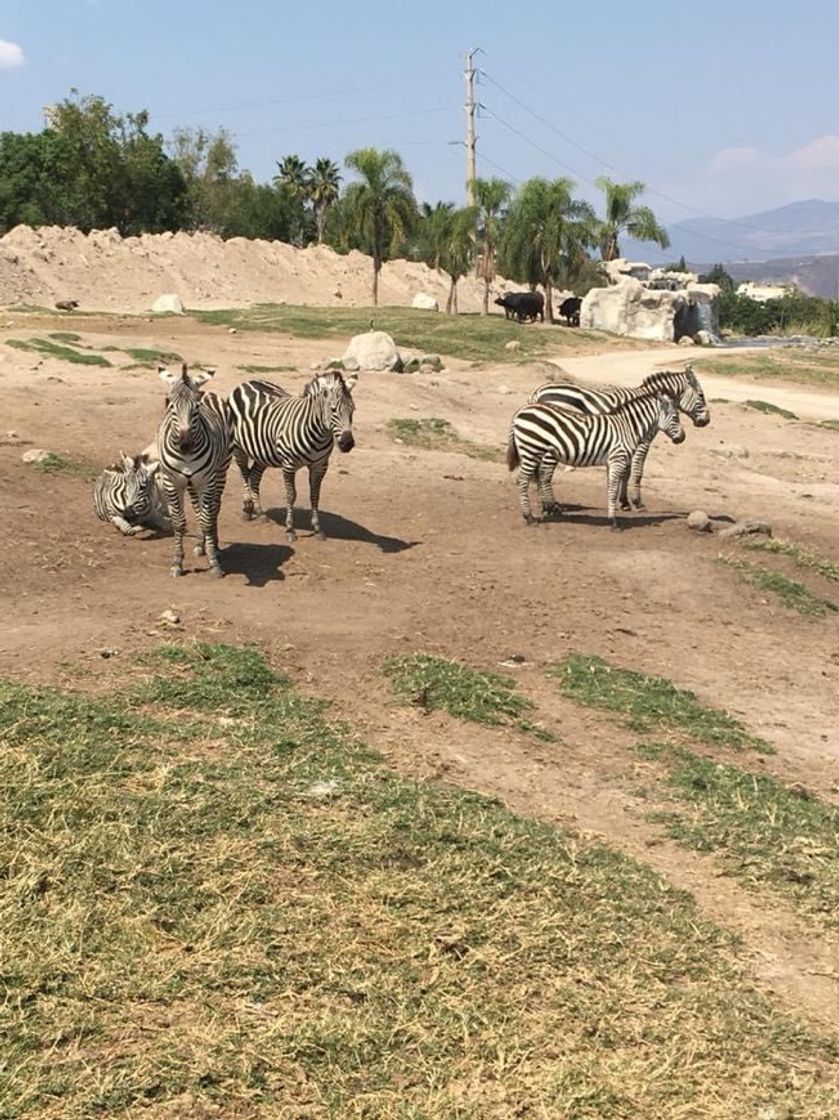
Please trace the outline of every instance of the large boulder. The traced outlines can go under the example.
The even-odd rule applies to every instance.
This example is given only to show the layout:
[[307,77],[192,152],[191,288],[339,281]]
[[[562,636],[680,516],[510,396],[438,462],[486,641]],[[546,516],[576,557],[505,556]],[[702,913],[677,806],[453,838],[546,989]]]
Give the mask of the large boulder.
[[173,293],[168,293],[162,295],[157,298],[152,306],[152,312],[157,313],[165,313],[184,314],[184,309],[183,304],[179,296]]
[[418,292],[414,297],[412,301],[412,308],[426,310],[439,311],[439,305],[436,298],[424,292]]
[[673,342],[685,337],[692,339],[698,330],[705,330],[715,337],[718,327],[716,302],[719,295],[717,285],[700,285],[689,281],[683,290],[652,288],[640,280],[628,275],[607,287],[593,289],[584,297],[580,312],[580,325],[586,328],[603,330],[620,335],[655,341]]
[[357,361],[359,370],[387,370],[398,371],[402,369],[402,359],[391,336],[382,331],[372,330],[352,338],[343,356],[345,364],[348,359]]

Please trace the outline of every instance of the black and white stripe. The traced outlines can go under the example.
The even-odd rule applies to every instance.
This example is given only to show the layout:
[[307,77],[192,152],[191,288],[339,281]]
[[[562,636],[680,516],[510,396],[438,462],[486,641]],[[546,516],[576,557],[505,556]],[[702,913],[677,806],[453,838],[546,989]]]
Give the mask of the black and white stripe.
[[[560,380],[540,386],[530,395],[530,403],[543,403],[595,415],[611,413],[639,396],[661,393],[671,396],[679,410],[689,416],[695,427],[702,427],[710,423],[710,412],[703,390],[695,373],[689,365],[684,371],[658,371],[647,376],[639,387],[633,388],[616,387],[602,388],[584,384],[571,380]],[[640,441],[634,453],[630,470],[619,495],[621,509],[643,509],[641,485],[646,457],[656,433],[648,439]]]
[[177,576],[183,575],[184,539],[186,528],[184,493],[188,493],[199,522],[201,537],[194,553],[208,556],[211,575],[224,576],[219,560],[217,520],[231,455],[229,415],[226,403],[214,393],[202,393],[201,387],[214,375],[214,371],[203,371],[190,376],[185,362],[179,375],[161,368],[158,375],[168,386],[166,409],[157,435],[157,444],[163,483],[169,506],[176,542],[171,574]]
[[328,468],[329,458],[335,443],[342,452],[349,452],[354,446],[352,419],[354,408],[352,393],[357,377],[344,378],[337,370],[318,374],[308,383],[300,396],[292,396],[272,382],[254,380],[242,383],[229,396],[233,438],[233,451],[244,485],[243,515],[248,519],[261,513],[259,490],[264,471],[270,467],[282,469],[286,495],[286,534],[289,541],[295,540],[293,513],[296,496],[295,473],[305,466],[309,470],[312,531],[322,539],[325,535],[320,526],[318,509],[321,484]]
[[159,463],[152,460],[144,453],[132,457],[120,452],[120,461],[105,468],[95,481],[93,498],[94,510],[97,517],[112,524],[124,535],[136,535],[146,528],[168,531],[171,527],[164,495],[160,486],[158,473]]
[[683,441],[684,434],[676,407],[668,395],[633,398],[615,412],[594,415],[574,412],[542,403],[530,404],[519,410],[514,417],[507,448],[507,463],[510,470],[518,469],[517,483],[522,514],[528,523],[533,523],[528,490],[530,483],[536,477],[543,516],[560,512],[551,486],[554,472],[559,463],[579,467],[607,465],[608,516],[612,527],[617,529],[616,504],[621,482],[628,472],[634,451],[642,440],[651,440],[658,431],[664,431],[675,444]]

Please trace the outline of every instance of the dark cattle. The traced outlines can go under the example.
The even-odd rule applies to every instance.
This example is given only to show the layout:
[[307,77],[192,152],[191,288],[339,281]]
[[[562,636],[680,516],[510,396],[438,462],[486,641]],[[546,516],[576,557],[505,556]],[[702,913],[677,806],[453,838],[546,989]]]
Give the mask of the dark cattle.
[[562,302],[559,308],[559,313],[560,317],[565,319],[567,325],[579,327],[580,323],[580,312],[582,300],[576,297],[569,297]]
[[544,296],[538,292],[515,292],[508,293],[501,297],[496,298],[494,302],[505,309],[505,318],[514,318],[520,323],[526,320],[535,320],[537,316],[544,323]]

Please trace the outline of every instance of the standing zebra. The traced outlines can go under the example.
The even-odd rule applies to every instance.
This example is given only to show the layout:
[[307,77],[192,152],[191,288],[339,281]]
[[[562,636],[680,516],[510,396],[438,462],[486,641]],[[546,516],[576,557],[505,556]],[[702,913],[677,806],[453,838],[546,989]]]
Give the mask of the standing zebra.
[[185,525],[184,492],[188,492],[199,522],[201,537],[194,554],[208,556],[212,576],[221,577],[225,575],[219,562],[217,519],[231,456],[229,415],[226,403],[214,393],[202,393],[201,386],[213,377],[215,371],[210,370],[190,375],[184,362],[179,375],[160,367],[159,375],[169,388],[164,415],[157,436],[161,472],[175,534],[175,551],[171,571],[173,576],[183,575]]
[[528,525],[533,523],[528,491],[531,480],[536,476],[543,516],[560,512],[552,488],[552,478],[558,462],[579,467],[603,465],[607,467],[608,516],[612,528],[617,530],[616,501],[621,481],[627,474],[634,451],[641,441],[653,438],[658,431],[664,431],[674,443],[681,443],[685,437],[676,408],[670,396],[662,395],[633,398],[615,412],[599,415],[578,413],[541,403],[526,405],[514,415],[507,451],[507,464],[510,471],[519,468],[517,483],[521,510]]
[[342,452],[350,452],[354,446],[352,427],[354,402],[351,394],[357,377],[344,378],[339,371],[327,371],[316,376],[307,384],[300,396],[291,396],[278,386],[264,380],[254,380],[238,385],[229,396],[233,438],[233,453],[244,483],[243,515],[248,519],[261,513],[259,490],[264,470],[277,466],[283,473],[286,495],[286,536],[289,541],[295,541],[293,510],[296,497],[295,474],[303,466],[309,469],[312,531],[322,539],[326,536],[320,526],[318,509],[321,484],[326,473],[334,442]]
[[105,468],[97,478],[94,487],[94,510],[97,517],[114,525],[123,535],[136,535],[146,528],[168,531],[171,527],[164,496],[160,487],[158,475],[159,461],[150,461],[145,452],[133,457],[120,453],[120,461]]
[[[569,381],[559,381],[542,385],[531,394],[529,403],[543,403],[591,414],[603,414],[611,412],[638,396],[661,393],[672,396],[678,409],[690,417],[695,427],[705,427],[710,421],[710,413],[703,390],[692,368],[688,366],[684,371],[663,371],[651,373],[638,388],[615,387],[604,389]],[[619,496],[621,509],[644,509],[641,494],[641,484],[646,457],[657,432],[653,432],[650,438],[640,441],[634,453],[628,478],[624,478]]]

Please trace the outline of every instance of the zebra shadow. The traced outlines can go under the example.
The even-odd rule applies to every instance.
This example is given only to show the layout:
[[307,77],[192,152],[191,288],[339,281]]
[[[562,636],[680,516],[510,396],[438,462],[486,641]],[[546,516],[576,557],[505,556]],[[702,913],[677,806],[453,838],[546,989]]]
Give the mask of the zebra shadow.
[[262,587],[271,582],[282,581],[285,577],[281,569],[294,553],[294,549],[287,545],[244,542],[231,542],[221,552],[221,560],[225,573],[229,575],[240,574],[246,576],[246,586]]
[[[405,541],[401,539],[377,534],[363,526],[338,514],[320,510],[320,523],[328,539],[354,541],[373,544],[382,552],[388,554],[401,552],[415,547],[422,542],[416,541]],[[294,526],[296,530],[307,532],[311,531],[310,511],[306,510],[294,509]],[[285,508],[266,510],[266,517],[285,529]]]
[[[557,517],[550,517],[541,523],[548,524],[554,523],[559,524],[566,523],[586,525],[593,527],[609,527],[610,523],[607,514],[593,512],[586,506],[568,505],[562,507],[562,514]],[[646,526],[662,524],[669,521],[683,519],[687,516],[684,512],[646,513],[619,510],[617,515],[620,529],[624,531],[641,528]]]

